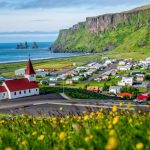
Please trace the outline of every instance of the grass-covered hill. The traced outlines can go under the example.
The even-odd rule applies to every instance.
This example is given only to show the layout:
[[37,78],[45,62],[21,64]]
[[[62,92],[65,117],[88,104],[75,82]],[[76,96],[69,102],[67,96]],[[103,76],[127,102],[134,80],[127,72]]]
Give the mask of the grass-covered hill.
[[58,38],[52,47],[52,48],[55,52],[59,51],[64,52],[76,52],[74,51],[83,52],[101,52],[113,50],[115,52],[122,52],[120,53],[128,52],[132,52],[137,51],[149,53],[148,52],[150,49],[150,5],[145,6],[134,9],[133,10],[120,13],[112,14],[107,14],[95,17],[90,17],[86,18],[86,21],[73,26],[72,28],[64,30],[61,30]]

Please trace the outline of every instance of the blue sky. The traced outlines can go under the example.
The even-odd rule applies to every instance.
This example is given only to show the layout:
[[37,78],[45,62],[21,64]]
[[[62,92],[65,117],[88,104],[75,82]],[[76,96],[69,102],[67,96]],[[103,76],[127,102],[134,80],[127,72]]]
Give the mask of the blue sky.
[[[0,42],[6,41],[8,36],[10,32],[17,32],[16,39],[22,36],[22,40],[26,39],[30,35],[32,34],[32,39],[38,35],[33,32],[41,31],[39,38],[44,41],[53,40],[55,40],[57,36],[57,32],[61,29],[68,28],[73,25],[80,21],[84,21],[86,17],[90,16],[94,16],[106,13],[118,12],[131,9],[138,6],[144,5],[149,3],[149,0],[0,0],[0,21],[1,19],[0,25]],[[28,33],[29,35],[25,35],[18,32],[24,32],[22,31],[28,32],[32,32],[32,33]],[[2,34],[1,32],[7,32],[9,33]],[[13,41],[13,38],[8,39]],[[45,34],[46,31],[49,34]]]

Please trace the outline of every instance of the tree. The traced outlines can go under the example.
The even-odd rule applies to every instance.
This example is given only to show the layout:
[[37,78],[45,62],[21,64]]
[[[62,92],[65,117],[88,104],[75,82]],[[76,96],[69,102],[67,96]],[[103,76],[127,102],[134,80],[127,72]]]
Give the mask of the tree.
[[150,74],[148,74],[144,76],[146,77],[144,78],[146,82],[147,80],[149,82],[147,86],[147,91],[149,94],[150,90]]
[[109,84],[108,86],[105,82],[103,88],[104,91],[108,91],[109,89]]

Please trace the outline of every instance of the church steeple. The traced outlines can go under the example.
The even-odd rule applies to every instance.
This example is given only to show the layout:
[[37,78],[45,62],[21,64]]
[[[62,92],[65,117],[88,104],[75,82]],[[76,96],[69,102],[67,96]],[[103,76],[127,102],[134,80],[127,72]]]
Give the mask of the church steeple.
[[27,78],[31,83],[31,81],[35,81],[35,76],[36,74],[33,68],[32,63],[30,59],[31,58],[29,58],[25,72],[25,78]]
[[32,75],[36,74],[33,68],[32,63],[29,57],[29,60],[27,64],[27,69],[26,67],[25,74],[28,75]]

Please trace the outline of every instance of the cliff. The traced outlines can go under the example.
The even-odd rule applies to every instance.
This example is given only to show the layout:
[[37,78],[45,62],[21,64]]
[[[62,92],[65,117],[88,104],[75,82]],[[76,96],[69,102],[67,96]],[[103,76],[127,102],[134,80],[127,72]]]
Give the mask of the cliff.
[[[130,37],[133,42],[132,43],[130,48],[137,49],[135,50],[142,49],[146,49],[150,48],[150,40],[149,42],[150,34],[149,28],[150,26],[150,5],[145,5],[147,6],[137,8],[130,11],[122,12],[123,13],[106,14],[94,17],[87,17],[85,22],[82,22],[75,25],[71,28],[69,29],[61,30],[57,39],[52,47],[52,50],[56,52],[76,52],[74,51],[83,52],[100,52],[115,49],[120,46],[123,45],[126,40]],[[141,36],[139,37],[141,38],[137,37],[136,36]]]

